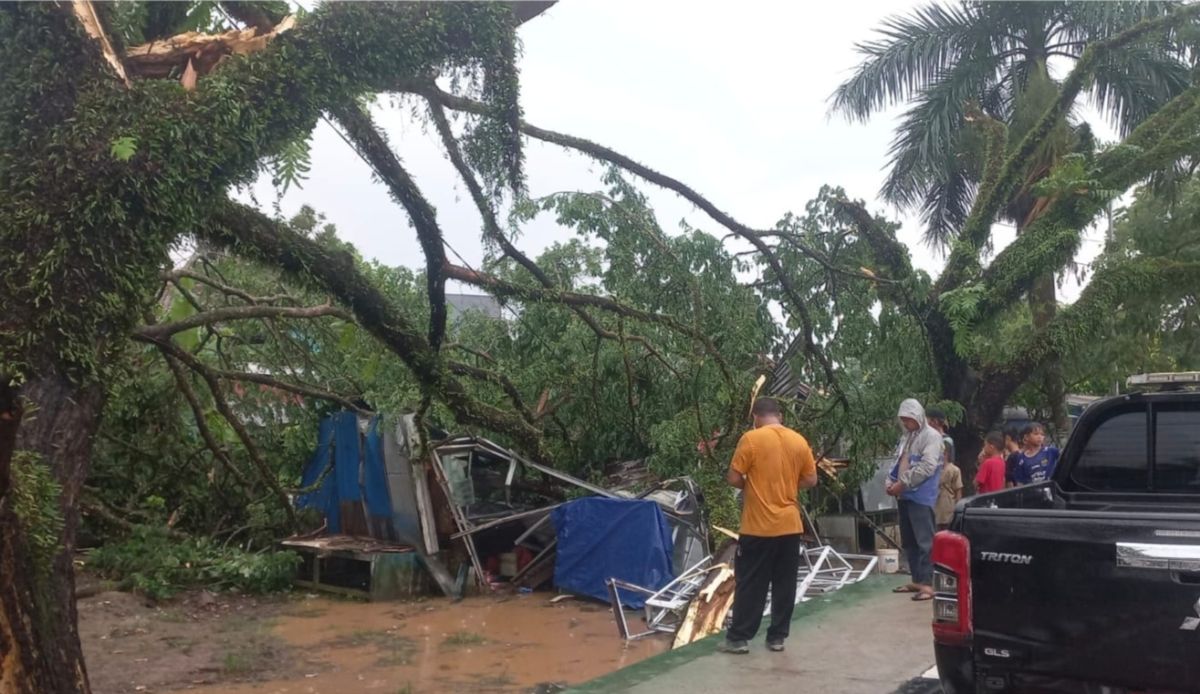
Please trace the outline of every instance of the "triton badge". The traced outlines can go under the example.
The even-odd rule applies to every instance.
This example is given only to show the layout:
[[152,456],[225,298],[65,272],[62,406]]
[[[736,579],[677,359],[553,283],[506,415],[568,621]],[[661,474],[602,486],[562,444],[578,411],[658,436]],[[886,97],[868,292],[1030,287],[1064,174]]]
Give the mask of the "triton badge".
[[1013,564],[1020,565],[1030,565],[1033,559],[1032,555],[1023,554],[982,551],[979,556],[982,561]]

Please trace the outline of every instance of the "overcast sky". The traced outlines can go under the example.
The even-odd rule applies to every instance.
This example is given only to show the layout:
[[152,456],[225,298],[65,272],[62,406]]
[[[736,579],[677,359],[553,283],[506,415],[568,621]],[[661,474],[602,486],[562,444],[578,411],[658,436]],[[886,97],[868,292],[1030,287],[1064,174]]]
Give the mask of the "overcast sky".
[[[841,185],[850,196],[875,201],[874,209],[905,222],[900,236],[911,246],[916,264],[934,273],[943,260],[919,242],[920,224],[877,200],[897,110],[863,125],[828,116],[827,98],[859,61],[853,44],[870,38],[884,17],[916,7],[917,2],[864,0],[814,3],[596,0],[564,0],[522,27],[521,90],[527,121],[602,143],[684,181],[741,221],[755,228],[769,227],[787,211],[800,212],[823,184]],[[383,186],[372,181],[368,168],[328,125],[322,124],[312,137],[313,172],[300,190],[291,189],[281,202],[286,214],[306,203],[323,212],[364,255],[390,265],[423,266],[423,257],[403,209],[392,202]],[[448,243],[474,266],[481,260],[479,217],[431,131],[411,119],[406,110],[382,105],[375,111],[396,149],[436,210]],[[584,157],[527,139],[527,171],[530,193],[535,196],[562,190],[599,190],[601,167]],[[721,236],[725,231],[678,197],[645,184],[662,224],[670,232],[681,218]],[[529,229],[517,243],[531,256],[570,234],[544,222]],[[256,185],[257,199],[266,206],[276,197],[268,180]],[[1100,248],[1099,233],[1094,233],[1081,252],[1084,260]],[[997,229],[999,247],[1011,240],[1011,230]]]

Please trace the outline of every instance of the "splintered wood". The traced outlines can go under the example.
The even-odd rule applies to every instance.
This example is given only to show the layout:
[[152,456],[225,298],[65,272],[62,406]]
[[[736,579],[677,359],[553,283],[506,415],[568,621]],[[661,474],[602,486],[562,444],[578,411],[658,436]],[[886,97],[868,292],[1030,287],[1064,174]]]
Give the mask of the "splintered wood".
[[295,22],[294,16],[288,16],[269,32],[261,33],[255,28],[232,30],[218,34],[205,34],[197,32],[188,32],[130,48],[125,52],[124,63],[131,73],[141,77],[162,78],[179,75],[183,86],[189,90],[194,88],[198,77],[208,73],[227,56],[252,53],[261,50],[275,37],[291,29]]
[[737,545],[731,542],[718,554],[716,566],[712,567],[708,576],[689,605],[686,615],[677,631],[672,647],[677,648],[721,631],[731,608],[733,603],[735,580],[733,568]]
[[117,55],[96,14],[93,4],[90,0],[73,0],[72,5],[72,10],[83,26],[87,34],[99,43],[105,60],[112,66],[117,75],[128,87],[130,83],[123,64]]

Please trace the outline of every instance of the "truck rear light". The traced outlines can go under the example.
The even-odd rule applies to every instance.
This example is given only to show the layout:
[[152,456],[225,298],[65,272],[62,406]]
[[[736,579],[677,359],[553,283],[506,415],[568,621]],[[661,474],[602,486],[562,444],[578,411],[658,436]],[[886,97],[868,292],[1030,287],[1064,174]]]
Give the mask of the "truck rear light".
[[970,548],[968,539],[964,535],[950,531],[941,531],[935,535],[932,553],[934,568],[934,610],[933,629],[935,642],[947,645],[960,645],[969,640],[972,633],[970,591]]
[[958,599],[935,597],[934,606],[934,622],[942,622],[957,623],[959,619]]

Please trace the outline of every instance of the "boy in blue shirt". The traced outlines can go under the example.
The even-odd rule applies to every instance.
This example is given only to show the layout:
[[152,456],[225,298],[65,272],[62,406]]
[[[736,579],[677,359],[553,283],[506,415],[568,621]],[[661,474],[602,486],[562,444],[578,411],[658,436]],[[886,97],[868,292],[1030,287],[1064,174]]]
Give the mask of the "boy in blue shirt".
[[1050,480],[1059,458],[1059,450],[1056,446],[1044,446],[1045,432],[1041,424],[1031,422],[1022,429],[1022,449],[1015,454],[1014,481],[1017,485],[1033,484]]

